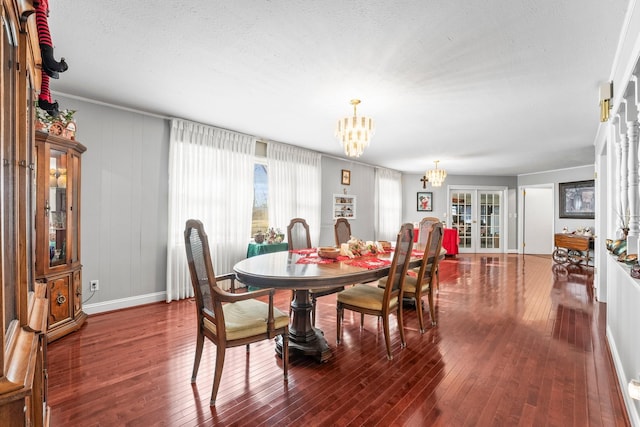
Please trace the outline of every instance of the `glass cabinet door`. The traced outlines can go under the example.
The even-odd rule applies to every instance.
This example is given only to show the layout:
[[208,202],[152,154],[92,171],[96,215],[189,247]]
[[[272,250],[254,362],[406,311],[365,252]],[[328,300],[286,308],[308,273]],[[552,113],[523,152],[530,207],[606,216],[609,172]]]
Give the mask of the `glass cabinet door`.
[[70,156],[72,174],[71,177],[71,204],[69,207],[69,215],[71,216],[71,220],[69,223],[70,232],[68,234],[70,241],[70,247],[68,250],[70,257],[69,262],[74,263],[79,262],[80,258],[80,238],[79,234],[80,214],[80,165],[81,161],[80,156],[73,151]]
[[48,198],[45,202],[45,209],[48,213],[49,249],[49,268],[67,264],[67,231],[68,227],[67,208],[68,201],[67,184],[67,179],[68,157],[66,152],[51,148],[49,162],[49,183]]

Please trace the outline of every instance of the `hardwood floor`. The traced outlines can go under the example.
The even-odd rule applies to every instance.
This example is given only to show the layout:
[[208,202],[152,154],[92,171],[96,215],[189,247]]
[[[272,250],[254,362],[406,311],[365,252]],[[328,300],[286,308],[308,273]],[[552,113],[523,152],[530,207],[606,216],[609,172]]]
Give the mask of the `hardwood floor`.
[[[267,341],[253,345],[248,356],[243,347],[228,349],[216,408],[209,407],[215,356],[213,344],[206,342],[196,385],[190,383],[195,345],[195,309],[193,301],[154,304],[90,317],[82,330],[49,344],[49,399],[52,426],[336,425],[481,426],[629,426],[605,338],[605,304],[594,302],[592,269],[579,267],[557,268],[548,256],[494,255],[461,255],[440,263],[440,291],[436,298],[438,325],[421,335],[414,309],[405,309],[407,347],[401,350],[395,315],[391,326],[393,361],[387,361],[381,324],[367,316],[363,331],[359,327],[359,316],[345,312],[343,342],[336,346],[335,294],[318,299],[317,326],[323,330],[334,355],[324,365],[305,358],[291,358],[288,385],[283,382],[281,361],[275,356],[274,343]],[[277,305],[285,309],[291,292],[278,291]]]

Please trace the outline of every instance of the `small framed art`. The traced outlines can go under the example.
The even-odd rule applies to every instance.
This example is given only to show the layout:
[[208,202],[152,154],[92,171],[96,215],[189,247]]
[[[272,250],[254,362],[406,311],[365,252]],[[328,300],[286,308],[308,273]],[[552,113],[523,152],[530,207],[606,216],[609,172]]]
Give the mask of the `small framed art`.
[[350,170],[344,170],[343,168],[341,175],[341,184],[344,185],[350,185]]
[[433,209],[432,192],[417,192],[417,211],[425,211],[429,212],[434,210]]

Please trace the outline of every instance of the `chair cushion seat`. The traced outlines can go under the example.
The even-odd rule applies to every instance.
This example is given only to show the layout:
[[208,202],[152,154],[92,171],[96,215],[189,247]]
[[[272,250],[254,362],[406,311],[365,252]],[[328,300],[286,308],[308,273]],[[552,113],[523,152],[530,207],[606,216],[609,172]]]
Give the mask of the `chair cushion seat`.
[[[422,267],[418,267],[411,269],[415,274],[419,274],[420,268]],[[432,266],[432,264],[430,263],[424,268],[426,268],[426,272],[429,272]]]
[[[255,300],[245,300],[239,302],[224,304],[223,308],[225,320],[226,336],[227,340],[234,340],[267,333],[268,325],[269,305],[261,301]],[[288,325],[289,321],[289,315],[274,307],[274,328],[279,329]],[[205,318],[204,321],[204,326],[215,334],[216,332],[216,326],[211,322]]]
[[[382,305],[384,293],[384,288],[361,284],[359,284],[338,293],[337,298],[338,302],[348,305],[374,310],[382,311]],[[392,309],[397,306],[397,298],[392,298],[389,302],[389,308]]]
[[[403,291],[406,296],[409,296],[415,294],[417,286],[417,277],[410,276],[406,276],[405,278]],[[421,291],[426,293],[429,289],[430,285],[430,280],[427,278],[425,278],[422,283],[422,287]]]

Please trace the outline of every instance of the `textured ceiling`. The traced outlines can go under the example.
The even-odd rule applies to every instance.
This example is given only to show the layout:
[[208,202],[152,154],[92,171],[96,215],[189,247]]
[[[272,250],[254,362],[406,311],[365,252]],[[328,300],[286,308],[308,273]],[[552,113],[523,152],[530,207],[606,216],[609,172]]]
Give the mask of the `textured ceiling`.
[[336,119],[351,113],[350,98],[362,99],[358,112],[376,119],[377,132],[360,161],[411,173],[422,173],[436,161],[451,174],[512,175],[592,164],[594,160],[594,140],[599,123],[598,85],[609,79],[628,0],[498,0],[404,1],[372,0],[279,1],[257,0],[211,1],[51,0],[49,21],[57,58],[64,56],[71,68],[51,83],[53,93],[67,94],[172,117],[188,119],[344,157],[334,133]]

